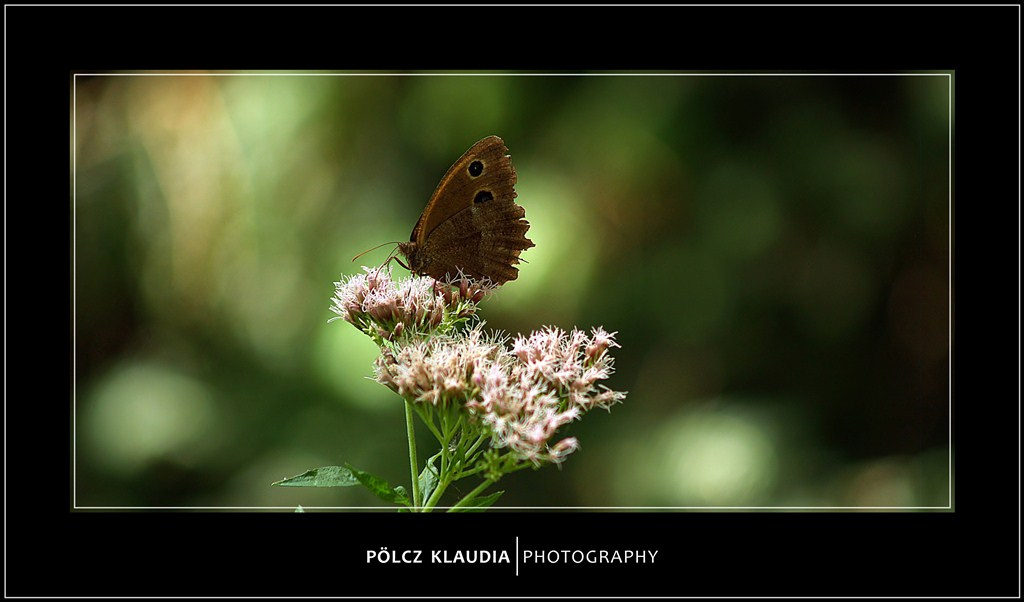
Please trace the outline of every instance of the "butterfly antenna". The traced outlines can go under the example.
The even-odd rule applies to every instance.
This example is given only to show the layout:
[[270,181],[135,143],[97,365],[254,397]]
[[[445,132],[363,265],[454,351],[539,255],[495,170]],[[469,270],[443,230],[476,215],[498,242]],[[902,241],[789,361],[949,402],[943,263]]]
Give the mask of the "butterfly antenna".
[[[385,260],[377,269],[374,273],[376,279],[376,276],[379,272],[382,269],[386,266],[393,260],[397,260],[397,254],[399,250],[399,246],[396,246],[388,255]],[[400,243],[392,243],[398,245]],[[391,243],[384,243],[387,244],[393,244]]]
[[400,241],[391,241],[389,242],[385,242],[364,251],[352,258],[353,262],[364,255],[370,252],[388,244],[400,244]]

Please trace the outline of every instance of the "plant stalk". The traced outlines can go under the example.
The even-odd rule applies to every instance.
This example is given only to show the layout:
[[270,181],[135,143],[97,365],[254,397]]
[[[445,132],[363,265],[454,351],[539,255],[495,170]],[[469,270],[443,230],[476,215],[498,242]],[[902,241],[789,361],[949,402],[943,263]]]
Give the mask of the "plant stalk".
[[419,509],[422,504],[418,470],[418,464],[416,450],[413,410],[412,405],[409,401],[405,401],[405,414],[407,426],[407,434],[409,445],[409,449],[413,506],[414,511]]

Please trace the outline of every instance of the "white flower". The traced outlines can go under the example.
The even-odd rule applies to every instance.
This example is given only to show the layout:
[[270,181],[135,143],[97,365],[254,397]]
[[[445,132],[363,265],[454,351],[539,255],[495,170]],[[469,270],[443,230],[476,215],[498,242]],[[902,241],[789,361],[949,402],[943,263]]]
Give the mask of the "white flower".
[[[554,446],[550,444],[559,429],[595,407],[608,407],[623,400],[626,395],[595,384],[611,375],[612,358],[604,351],[614,344],[613,335],[596,329],[594,339],[575,329],[568,333],[557,328],[549,328],[516,338],[510,350],[498,337],[484,335],[481,324],[459,335],[412,341],[394,351],[386,350],[376,363],[376,379],[413,403],[426,403],[440,407],[461,409],[490,431],[492,447],[512,449],[521,459],[537,464],[561,461],[579,447],[574,439],[564,439]],[[599,347],[600,353],[590,352]]]
[[475,315],[478,302],[494,289],[492,285],[463,279],[450,282],[439,282],[427,277],[414,276],[400,281],[393,281],[389,269],[364,267],[366,273],[346,277],[335,283],[335,294],[332,298],[331,310],[376,340],[380,344],[400,338],[425,337],[438,330],[450,330],[454,325]]

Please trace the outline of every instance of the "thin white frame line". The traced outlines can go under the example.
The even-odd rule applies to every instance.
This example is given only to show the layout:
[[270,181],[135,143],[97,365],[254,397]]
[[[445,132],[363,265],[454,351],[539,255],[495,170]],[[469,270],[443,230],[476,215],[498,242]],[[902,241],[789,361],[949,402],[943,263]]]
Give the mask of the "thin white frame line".
[[[377,600],[412,599],[439,600],[490,600],[494,599],[557,600],[571,599],[606,600],[637,599],[642,600],[730,599],[808,600],[851,599],[912,600],[926,598],[922,596],[762,596],[741,596],[737,595],[719,596],[686,596],[682,595],[672,596],[584,596],[576,595],[514,596],[505,594],[489,596],[480,595],[472,596],[432,596],[424,595],[408,596],[389,595],[381,596],[359,596],[359,599]],[[164,596],[74,596],[73,599],[102,600],[181,599],[189,600],[228,599],[255,600],[272,599],[331,600],[344,599],[339,596],[307,595],[280,596],[236,595],[202,596]],[[966,596],[928,596],[927,599],[964,599]],[[53,596],[54,599],[72,598],[72,596]],[[1000,596],[987,596],[982,598],[1000,598]],[[26,598],[31,596],[20,596]]]
[[947,157],[948,167],[947,183],[948,205],[948,213],[947,217],[948,225],[948,242],[947,246],[948,258],[948,326],[948,384],[948,439],[949,443],[948,452],[948,503],[951,510],[953,505],[952,475],[953,469],[952,452],[953,448],[952,429],[952,390],[953,372],[952,368],[953,340],[952,326],[953,318],[953,304],[952,300],[953,286],[953,235],[952,198],[953,194],[952,135],[953,97],[953,79],[952,74],[947,81],[948,101]]
[[[1021,7],[1018,3],[1017,8],[1017,400],[1017,553],[1017,597],[1021,596],[1021,517],[1020,513],[1021,501],[1021,434],[1020,430],[1021,418],[1021,405],[1019,401],[1021,397],[1021,202],[1021,49],[1021,29],[1020,25]],[[948,289],[952,292],[952,281]],[[952,421],[950,421],[950,429],[952,429]],[[952,441],[952,435],[948,440]],[[950,349],[952,344],[950,339]]]
[[926,73],[905,73],[901,72],[873,73],[852,72],[848,73],[787,73],[767,72],[755,73],[747,72],[725,73],[677,72],[625,73],[621,72],[566,73],[562,72],[455,72],[392,73],[384,72],[340,72],[336,73],[320,72],[298,73],[250,72],[169,72],[75,73],[76,76],[105,77],[908,77],[912,76],[929,77],[951,76],[952,70]]
[[[7,58],[7,30],[8,24],[5,5],[4,18],[4,120],[4,184],[4,194],[3,213],[4,217],[3,258],[4,269],[3,274],[3,323],[4,327],[3,346],[4,351],[3,380],[4,416],[4,472],[5,476],[3,485],[4,513],[3,521],[5,533],[8,533],[7,528],[8,505],[7,498],[8,452],[7,426],[9,422],[7,418],[8,383],[6,358],[9,357],[7,346],[7,335],[9,331],[7,327],[7,277],[8,273],[7,264],[8,251],[7,246],[7,230],[9,222],[6,211],[8,194],[7,161],[8,154],[7,133],[7,78],[8,71]],[[5,562],[3,571],[4,581],[4,593],[7,597],[7,562]],[[4,559],[8,558],[8,538],[4,536]],[[73,407],[75,403],[75,396],[73,395]]]
[[77,507],[77,79],[78,75],[73,76],[73,91],[72,154],[73,173],[72,198],[73,207],[72,224],[73,228],[72,237],[72,257],[73,261],[72,282],[72,336],[73,388],[75,392],[72,409],[73,443],[72,482],[72,501],[73,507]]
[[374,3],[340,4],[226,4],[219,3],[203,4],[113,4],[106,3],[78,4],[43,4],[20,4],[6,4],[5,7],[141,7],[230,7],[234,8],[271,7],[287,8],[294,7],[381,7],[385,8],[396,7],[419,7],[423,6],[448,7],[476,6],[483,7],[588,7],[592,8],[611,7],[627,8],[638,7],[674,7],[678,8],[699,7],[802,7],[847,8],[879,7],[1012,7],[1020,5],[1011,3],[1003,4],[996,3],[980,4],[963,3],[957,4],[944,4],[940,3],[924,4],[905,3],[901,4],[849,4],[718,4],[712,3],[690,4],[677,3],[671,4],[542,4],[518,3],[484,4],[431,3],[427,4],[386,4]]
[[379,7],[383,8],[398,7],[460,7],[467,6],[490,7],[587,7],[591,8],[614,7],[622,8],[643,7],[674,7],[678,8],[699,7],[809,7],[832,8],[895,7],[1011,7],[1020,5],[1011,3],[1001,4],[996,3],[980,4],[963,3],[957,4],[944,4],[940,3],[924,4],[905,3],[901,4],[887,4],[883,3],[869,4],[718,4],[711,3],[691,4],[676,3],[672,4],[539,4],[534,3],[470,4],[446,3],[414,4],[391,4],[369,3],[347,4],[226,4],[219,3],[203,4],[113,4],[106,3],[92,4],[47,4],[43,3],[33,4],[5,4],[5,7],[131,7],[139,8],[160,7],[230,7],[234,8],[273,7],[283,8],[300,7]]
[[[949,506],[828,506],[814,507],[792,506],[639,506],[633,507],[609,506],[496,506],[490,509],[495,511],[516,510],[581,510],[630,512],[638,510],[666,511],[671,510],[701,510],[710,512],[728,510],[828,511],[841,510],[876,511],[885,510],[915,511],[920,510],[949,511]],[[294,511],[300,506],[304,510],[348,510],[394,512],[400,508],[396,506],[316,506],[297,505],[291,506],[155,506],[134,507],[112,506],[79,507],[77,510],[109,511],[116,510],[251,510],[255,511],[270,510],[283,510]],[[436,506],[435,509],[449,509],[453,506]]]
[[[199,73],[77,73],[73,74],[73,202],[73,224],[77,222],[77,76],[198,76],[211,77],[234,76],[332,76],[336,77],[353,76],[481,76],[485,75],[506,76],[613,76],[656,77],[660,76],[693,77],[739,76],[812,77],[887,76],[910,76],[947,77],[948,111],[947,149],[948,181],[948,241],[949,304],[948,330],[949,334],[948,433],[948,504],[944,506],[728,506],[572,506],[549,507],[539,506],[494,507],[494,510],[614,510],[620,511],[641,510],[778,510],[782,511],[799,510],[810,511],[849,510],[953,510],[952,497],[952,448],[952,242],[952,132],[953,104],[952,71],[925,73],[878,73],[874,74],[854,73],[823,74],[763,73],[634,73],[542,74],[520,73],[419,73],[415,74],[389,73]],[[77,506],[77,423],[74,416],[77,412],[77,386],[76,357],[73,361],[73,475],[73,510],[294,510],[296,506],[231,507],[213,506],[169,506],[147,507],[117,506]],[[301,508],[369,511],[382,510],[394,510],[394,507],[368,506],[303,506]],[[73,248],[73,303],[77,268]],[[76,341],[76,305],[73,309],[73,341]],[[1020,328],[1018,328],[1018,359],[1020,359]],[[1018,392],[1020,392],[1020,368],[1018,368]],[[1020,275],[1018,270],[1018,293],[1020,292]],[[1020,190],[1020,170],[1018,176],[1018,194]],[[1018,231],[1018,248],[1020,248],[1020,231]],[[6,299],[5,295],[5,328],[6,324]],[[1020,309],[1020,295],[1018,294],[1018,308]],[[6,368],[5,364],[5,396],[6,392]],[[1018,447],[1020,447],[1020,433],[1018,433]],[[1020,139],[1020,130],[1018,126],[1018,142]],[[1021,100],[1018,94],[1018,109]],[[76,228],[72,235],[75,241]],[[1018,143],[1018,159],[1020,152]]]
[[[561,595],[525,596],[504,594],[488,596],[483,595],[465,596],[446,595],[442,596],[416,595],[397,596],[399,595],[358,596],[361,599],[385,600],[404,599],[451,600],[489,600],[494,599],[561,600],[565,599],[608,600],[637,599],[641,600],[720,599],[815,600],[848,599],[859,600],[863,599],[872,600],[967,599],[1004,599],[1012,596],[926,596],[920,595],[890,596],[886,595],[860,596],[847,595],[843,596],[801,595],[788,596],[716,595],[688,596],[684,595],[660,596],[647,595],[639,596],[601,596]],[[275,596],[245,595],[193,596],[164,596],[74,596],[73,599],[104,600],[110,599],[127,600],[154,599],[239,599],[244,600],[259,599],[297,599],[330,600],[345,599],[340,596],[309,595]],[[72,598],[72,596],[55,596],[54,599]],[[40,598],[43,596],[19,596],[23,598]]]

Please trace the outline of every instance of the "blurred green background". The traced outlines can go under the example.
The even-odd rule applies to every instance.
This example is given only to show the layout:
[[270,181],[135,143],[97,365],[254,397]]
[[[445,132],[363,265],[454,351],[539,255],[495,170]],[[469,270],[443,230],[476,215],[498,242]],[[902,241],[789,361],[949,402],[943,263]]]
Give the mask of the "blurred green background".
[[[492,328],[525,333],[544,325],[617,330],[616,371],[607,384],[630,395],[609,413],[593,412],[566,430],[583,445],[562,467],[516,473],[501,482],[504,506],[851,506],[949,506],[949,80],[947,76],[834,77],[359,75],[286,74],[77,76],[75,80],[75,490],[77,506],[378,506],[364,489],[271,488],[270,482],[319,466],[349,463],[407,487],[408,461],[401,398],[368,379],[377,348],[346,322],[327,323],[334,281],[384,260],[387,247],[352,263],[351,256],[383,241],[405,240],[443,173],[472,143],[492,133],[504,137],[520,178],[517,187],[536,247],[525,252],[519,276],[483,305],[481,314]],[[420,431],[421,450],[431,450],[426,432]]]

